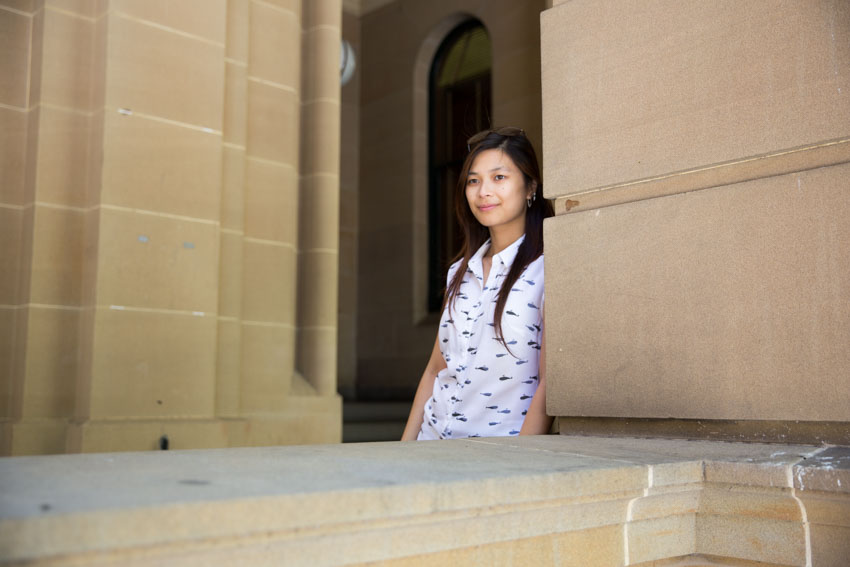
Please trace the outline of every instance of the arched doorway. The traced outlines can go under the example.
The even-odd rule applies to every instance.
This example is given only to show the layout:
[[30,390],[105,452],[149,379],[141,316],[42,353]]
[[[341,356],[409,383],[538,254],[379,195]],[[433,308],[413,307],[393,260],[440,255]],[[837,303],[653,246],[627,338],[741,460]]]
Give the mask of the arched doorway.
[[470,135],[490,126],[491,106],[491,76],[492,62],[490,38],[482,23],[474,18],[460,24],[449,33],[438,48],[432,64],[429,80],[429,200],[428,283],[427,312],[437,312],[441,307],[445,282],[445,273],[451,258],[459,251],[460,235],[454,215],[453,196],[459,173],[467,152],[466,141]]

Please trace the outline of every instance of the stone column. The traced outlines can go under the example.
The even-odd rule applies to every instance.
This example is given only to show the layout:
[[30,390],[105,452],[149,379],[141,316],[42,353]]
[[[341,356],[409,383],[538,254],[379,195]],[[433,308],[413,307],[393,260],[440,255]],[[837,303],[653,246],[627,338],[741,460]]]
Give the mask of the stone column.
[[77,350],[84,341],[78,329],[86,317],[85,292],[81,285],[84,257],[84,236],[91,217],[92,179],[98,177],[90,165],[100,154],[89,142],[89,133],[97,124],[96,61],[90,58],[100,14],[91,6],[79,5],[66,10],[44,7],[42,2],[0,2],[0,34],[5,40],[0,66],[0,195],[0,414],[4,422],[0,450],[3,454],[63,452],[67,422],[74,414],[75,384],[79,377]]
[[340,0],[324,0],[305,3],[303,22],[304,67],[302,71],[303,88],[302,97],[301,161],[299,235],[298,342],[297,367],[307,384],[321,396],[332,396],[336,394],[337,342],[337,292],[339,236],[339,185],[340,107],[339,58],[342,8]]
[[[316,25],[303,35],[301,2],[282,5],[256,0],[189,0],[165,6],[115,1],[61,7],[48,2],[0,2],[0,30],[11,48],[2,61],[0,89],[2,184],[0,191],[0,450],[5,454],[158,449],[210,447],[339,441],[341,411],[335,388],[334,361],[314,372],[316,389],[295,376],[299,231],[299,150],[302,107],[302,38],[309,37],[311,68],[325,70],[338,64],[340,4],[314,2]],[[336,322],[319,318],[326,308],[336,313],[336,271],[326,284],[323,264],[301,283],[323,289],[305,323],[309,346],[335,336]],[[338,161],[339,96],[328,114],[321,91],[309,87],[312,125],[328,116],[335,127],[331,145],[309,155],[321,164]],[[314,214],[336,232],[339,219],[335,202]],[[336,52],[318,40],[336,12]],[[319,257],[337,248],[313,239],[306,250]],[[337,171],[319,164],[310,170],[319,178]],[[316,194],[338,195],[337,183]]]
[[169,436],[171,448],[226,445],[226,435],[214,425],[215,405],[220,216],[226,3],[222,0],[198,6],[184,3],[172,10],[145,3],[108,3],[99,19],[93,59],[105,61],[96,85],[95,133],[93,146],[103,150],[93,162],[91,223],[86,246],[84,280],[91,317],[81,329],[83,371],[77,389],[76,421],[69,431],[68,450],[75,451],[157,448],[160,437]]
[[296,2],[285,8],[265,2],[247,2],[248,14],[247,79],[246,118],[247,124],[246,155],[243,183],[244,227],[241,307],[242,311],[241,410],[246,415],[281,411],[290,391],[294,367],[295,327],[295,292],[297,264],[298,140],[300,84],[300,4]]

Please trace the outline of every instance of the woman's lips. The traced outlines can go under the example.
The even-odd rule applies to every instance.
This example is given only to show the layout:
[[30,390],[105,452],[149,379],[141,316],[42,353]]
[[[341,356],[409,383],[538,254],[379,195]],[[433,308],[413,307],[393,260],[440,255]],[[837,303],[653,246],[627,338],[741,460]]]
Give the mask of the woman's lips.
[[479,205],[478,207],[480,211],[485,212],[486,212],[493,209],[499,205],[495,204],[487,204],[485,205]]

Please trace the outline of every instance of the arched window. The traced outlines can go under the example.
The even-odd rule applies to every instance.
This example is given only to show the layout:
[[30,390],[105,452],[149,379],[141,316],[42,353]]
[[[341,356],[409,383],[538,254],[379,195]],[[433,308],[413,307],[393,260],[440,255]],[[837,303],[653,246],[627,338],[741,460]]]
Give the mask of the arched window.
[[453,195],[462,165],[467,153],[466,139],[473,134],[490,126],[491,104],[491,45],[489,37],[480,21],[470,20],[458,26],[447,36],[438,49],[432,65],[429,81],[429,174],[428,312],[438,312],[441,306],[448,263],[460,248],[460,235],[453,209]]

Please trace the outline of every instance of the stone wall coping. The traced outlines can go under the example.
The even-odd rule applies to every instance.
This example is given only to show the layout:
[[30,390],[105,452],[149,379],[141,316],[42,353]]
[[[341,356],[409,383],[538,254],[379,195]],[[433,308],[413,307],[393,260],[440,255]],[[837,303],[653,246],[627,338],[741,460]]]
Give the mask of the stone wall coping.
[[[850,448],[679,440],[542,436],[526,438],[496,438],[410,443],[378,443],[0,458],[0,563],[46,560],[103,564],[140,562],[167,557],[201,557],[211,553],[256,552],[265,562],[295,557],[319,565],[381,560],[502,541],[623,524],[626,560],[630,550],[628,526],[639,521],[677,516],[734,514],[725,499],[722,513],[703,509],[705,488],[721,486],[739,493],[772,495],[784,504],[758,510],[759,521],[775,520],[804,526],[801,546],[788,553],[811,553],[802,494],[817,492],[839,500],[839,524],[846,525],[850,486]],[[682,552],[701,552],[694,537]],[[437,537],[412,537],[433,532]],[[752,553],[741,558],[756,560]]]

